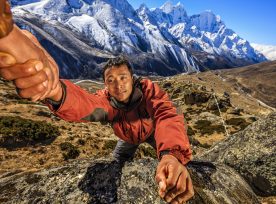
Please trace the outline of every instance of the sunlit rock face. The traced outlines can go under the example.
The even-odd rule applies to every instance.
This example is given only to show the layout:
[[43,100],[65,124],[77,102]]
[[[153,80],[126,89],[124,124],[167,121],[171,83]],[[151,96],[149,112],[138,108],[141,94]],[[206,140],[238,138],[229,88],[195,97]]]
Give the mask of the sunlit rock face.
[[[154,180],[154,176],[158,160],[150,159],[142,159],[127,163],[123,166],[118,164],[113,161],[104,159],[76,160],[70,162],[66,165],[33,173],[29,172],[19,173],[13,172],[1,176],[0,181],[0,201],[7,203],[25,202],[34,203],[54,203],[58,202],[77,203],[126,203],[143,204],[152,203],[161,204],[166,202],[161,200],[157,193],[157,186]],[[192,204],[233,203],[258,203],[256,196],[245,181],[231,168],[224,165],[217,165],[207,162],[195,162],[189,163],[188,168],[191,174],[195,191],[195,197],[188,203]]]
[[275,196],[276,188],[275,174],[276,170],[276,148],[275,144],[276,140],[276,113],[274,112],[266,117],[265,119],[259,120],[246,128],[246,129],[235,134],[223,141],[215,145],[201,156],[199,157],[202,159],[226,164],[237,170],[246,180],[257,194],[264,196]]

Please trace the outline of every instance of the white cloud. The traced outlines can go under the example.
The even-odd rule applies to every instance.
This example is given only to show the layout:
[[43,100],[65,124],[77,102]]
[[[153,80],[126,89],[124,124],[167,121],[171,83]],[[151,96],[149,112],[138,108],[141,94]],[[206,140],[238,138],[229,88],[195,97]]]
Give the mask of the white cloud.
[[272,61],[275,60],[276,60],[276,46],[270,45],[265,45],[253,43],[251,43],[251,46],[256,50],[264,55],[267,59]]

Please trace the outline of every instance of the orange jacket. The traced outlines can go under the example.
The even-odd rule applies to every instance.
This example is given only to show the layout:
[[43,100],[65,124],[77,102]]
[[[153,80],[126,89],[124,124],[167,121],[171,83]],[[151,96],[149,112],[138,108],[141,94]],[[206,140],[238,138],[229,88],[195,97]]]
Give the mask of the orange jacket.
[[176,108],[166,92],[160,89],[158,85],[147,79],[140,80],[136,80],[129,104],[126,105],[117,101],[112,97],[111,97],[106,89],[98,91],[94,94],[89,93],[82,89],[78,86],[67,80],[62,80],[64,91],[62,103],[57,110],[54,110],[53,106],[48,103],[49,108],[58,116],[63,119],[68,121],[83,122],[94,121],[108,122],[111,124],[115,134],[120,138],[128,143],[137,144],[144,142],[153,132],[156,141],[158,158],[160,159],[160,153],[164,151],[168,152],[176,157],[181,163],[186,164],[191,158],[191,151],[189,142],[184,125],[184,118],[182,113],[178,114]]

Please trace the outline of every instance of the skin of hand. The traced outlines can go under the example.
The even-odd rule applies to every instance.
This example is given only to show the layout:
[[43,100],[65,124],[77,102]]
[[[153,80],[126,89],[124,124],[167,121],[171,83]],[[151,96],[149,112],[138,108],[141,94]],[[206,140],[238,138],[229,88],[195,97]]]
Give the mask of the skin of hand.
[[[0,76],[7,80],[13,80],[18,92],[19,96],[23,98],[28,98],[33,100],[37,95],[44,94],[47,90],[47,76],[43,68],[43,63],[37,60],[29,60],[24,63],[17,63],[14,57],[6,53],[0,52]],[[62,96],[62,90],[60,82],[58,80],[58,85],[53,89],[49,93],[46,97],[51,99],[57,101],[61,100]],[[58,74],[54,76],[58,79]]]
[[37,39],[29,32],[20,30],[17,26],[13,24],[11,11],[7,0],[0,0],[0,52],[8,53],[14,57],[17,63],[26,63],[28,60],[33,59],[41,61],[43,64],[43,69],[47,76],[47,80],[45,79],[45,84],[47,88],[44,92],[40,92],[35,96],[30,97],[33,101],[42,100],[50,95],[48,94],[57,87],[59,82],[59,78],[54,76],[58,75],[58,69],[56,64],[54,60],[50,56],[42,47],[39,43]]
[[39,95],[33,98],[36,100],[40,99],[40,100],[53,97],[54,93],[57,92],[58,87],[61,87],[59,80],[59,71],[58,66],[55,61],[51,56],[41,45],[37,39],[33,34],[26,30],[21,30],[36,46],[42,50],[44,54],[47,58],[49,65],[50,65],[49,68],[44,68],[44,70],[48,77],[48,79],[52,78],[50,77],[48,76],[52,76],[53,83],[49,80],[48,80],[45,82],[46,84],[50,83],[48,87],[47,85],[47,90],[44,95],[40,96]]
[[[0,39],[0,52],[8,53],[14,57],[17,63],[26,63],[28,60],[33,59],[40,61],[43,65],[43,70],[47,77],[45,80],[46,90],[39,92],[37,95],[30,97],[32,101],[42,100],[49,96],[50,92],[55,89],[58,85],[59,81],[58,74],[58,67],[55,62],[50,56],[42,47],[39,43],[37,39],[32,34],[27,31],[23,31],[19,29],[16,25],[13,30],[7,37]],[[19,44],[20,46],[16,45]],[[21,87],[24,88],[26,87]]]
[[156,175],[155,179],[159,186],[159,193],[160,197],[164,199],[167,202],[173,204],[180,204],[184,203],[190,199],[194,196],[194,191],[192,181],[188,171],[186,167],[179,162],[174,156],[167,154],[169,155],[164,155],[159,163],[156,171]]
[[0,38],[2,38],[6,36],[12,31],[13,27],[12,13],[11,12],[10,6],[7,0],[0,0]]

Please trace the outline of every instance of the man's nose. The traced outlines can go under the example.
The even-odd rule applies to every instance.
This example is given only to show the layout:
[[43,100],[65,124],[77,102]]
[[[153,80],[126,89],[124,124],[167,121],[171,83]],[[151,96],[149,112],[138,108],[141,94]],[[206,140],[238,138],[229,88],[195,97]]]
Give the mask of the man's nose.
[[124,83],[119,80],[116,80],[115,83],[116,88],[122,88],[124,84]]

